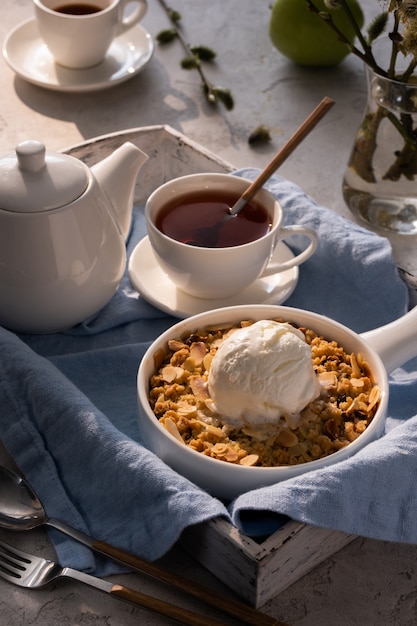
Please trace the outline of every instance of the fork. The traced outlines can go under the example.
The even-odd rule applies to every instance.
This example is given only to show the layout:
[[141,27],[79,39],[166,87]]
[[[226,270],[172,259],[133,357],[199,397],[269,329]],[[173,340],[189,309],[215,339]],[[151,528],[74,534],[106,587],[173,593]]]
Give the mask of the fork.
[[180,623],[195,626],[222,626],[222,623],[145,594],[68,567],[62,567],[51,560],[31,555],[0,540],[0,577],[19,586],[29,588],[40,588],[61,577],[77,580],[111,595],[170,618]]

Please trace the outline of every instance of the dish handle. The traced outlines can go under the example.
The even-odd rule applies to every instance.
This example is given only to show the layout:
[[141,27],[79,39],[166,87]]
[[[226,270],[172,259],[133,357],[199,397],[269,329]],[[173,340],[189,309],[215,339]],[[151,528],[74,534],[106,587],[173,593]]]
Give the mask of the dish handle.
[[360,334],[379,355],[385,366],[388,373],[399,367],[417,355],[417,306],[416,306],[403,316],[392,322],[379,328]]

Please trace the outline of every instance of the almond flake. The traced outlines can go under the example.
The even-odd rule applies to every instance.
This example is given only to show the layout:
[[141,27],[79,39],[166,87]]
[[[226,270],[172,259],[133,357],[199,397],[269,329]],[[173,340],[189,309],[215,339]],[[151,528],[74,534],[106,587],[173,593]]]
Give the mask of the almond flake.
[[185,443],[181,436],[176,424],[171,418],[166,418],[163,424],[166,429],[175,439],[179,441],[185,445]]
[[181,378],[184,373],[184,368],[168,365],[162,368],[161,373],[162,377],[165,382],[170,383]]

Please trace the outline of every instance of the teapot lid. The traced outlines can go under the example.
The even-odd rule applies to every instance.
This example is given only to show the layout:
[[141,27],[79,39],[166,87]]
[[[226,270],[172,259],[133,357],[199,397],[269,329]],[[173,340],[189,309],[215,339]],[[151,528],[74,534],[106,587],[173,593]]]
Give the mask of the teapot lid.
[[14,212],[25,213],[43,212],[62,207],[77,199],[85,190],[88,184],[86,169],[82,162],[68,155],[57,153],[47,152],[43,143],[39,141],[29,140],[21,143],[16,147],[16,152],[0,159],[0,209]]

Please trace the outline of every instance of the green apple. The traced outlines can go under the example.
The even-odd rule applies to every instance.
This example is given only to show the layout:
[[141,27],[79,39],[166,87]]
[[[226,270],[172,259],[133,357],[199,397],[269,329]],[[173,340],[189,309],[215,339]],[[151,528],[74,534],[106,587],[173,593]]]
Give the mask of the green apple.
[[[298,64],[312,66],[329,66],[339,64],[349,52],[348,46],[338,40],[336,33],[316,14],[310,11],[306,0],[275,0],[272,7],[269,32],[270,38],[274,46],[284,55]],[[331,13],[334,23],[350,42],[354,41],[355,33],[350,21],[341,8],[329,9],[325,7],[324,0],[313,0],[318,10]],[[361,8],[357,0],[346,0],[360,28],[362,28],[364,21],[364,16]]]

